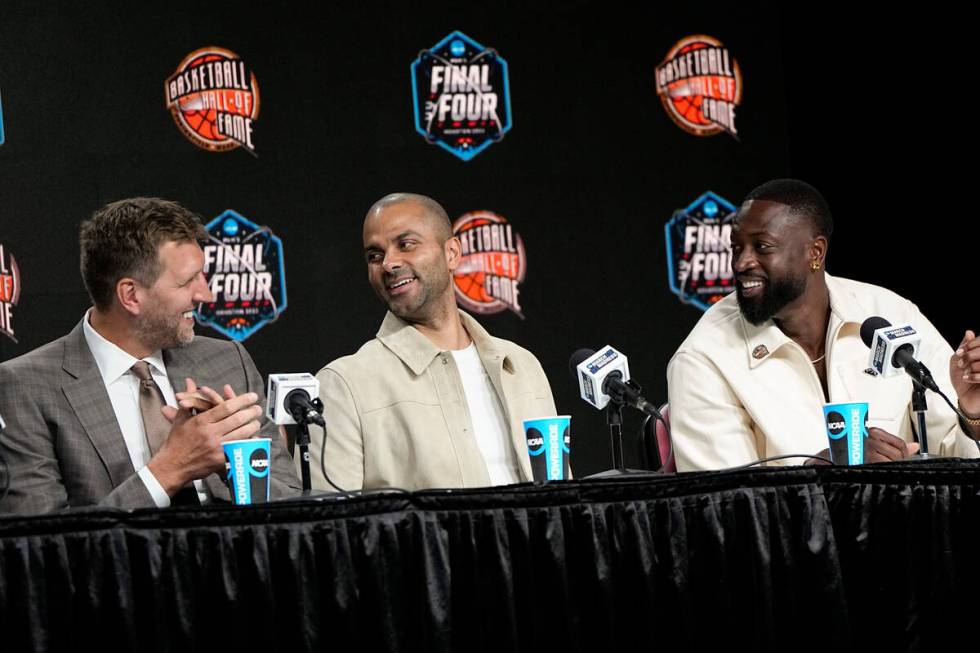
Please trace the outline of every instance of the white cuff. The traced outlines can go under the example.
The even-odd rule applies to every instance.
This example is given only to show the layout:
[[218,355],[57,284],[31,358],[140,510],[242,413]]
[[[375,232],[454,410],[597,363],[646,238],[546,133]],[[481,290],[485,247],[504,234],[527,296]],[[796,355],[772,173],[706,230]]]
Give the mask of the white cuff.
[[154,501],[157,507],[164,508],[171,506],[171,499],[162,486],[149,469],[145,466],[137,472]]

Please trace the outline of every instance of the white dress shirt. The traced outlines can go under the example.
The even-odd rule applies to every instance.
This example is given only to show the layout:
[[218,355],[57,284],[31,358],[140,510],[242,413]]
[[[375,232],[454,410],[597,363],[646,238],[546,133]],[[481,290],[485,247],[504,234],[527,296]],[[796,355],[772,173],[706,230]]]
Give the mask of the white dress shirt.
[[[99,369],[134,468],[143,481],[157,506],[169,507],[172,500],[146,465],[152,456],[145,433],[139,402],[139,380],[130,369],[138,360],[96,332],[89,322],[90,310],[83,323],[84,336]],[[159,387],[167,405],[177,406],[175,394],[168,378],[162,356],[159,350],[144,359],[149,365],[153,379]],[[207,502],[207,495],[202,482],[195,480],[195,488],[202,503]]]

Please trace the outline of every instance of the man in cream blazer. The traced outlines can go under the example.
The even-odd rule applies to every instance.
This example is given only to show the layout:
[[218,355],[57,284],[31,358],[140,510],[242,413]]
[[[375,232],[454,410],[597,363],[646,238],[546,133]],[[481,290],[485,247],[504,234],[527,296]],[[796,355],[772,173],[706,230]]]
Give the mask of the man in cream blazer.
[[526,419],[556,414],[549,383],[535,356],[511,342],[490,336],[473,318],[457,309],[451,277],[460,260],[460,244],[442,207],[431,198],[398,192],[381,199],[370,208],[364,223],[364,248],[370,284],[389,309],[376,338],[368,342],[356,354],[335,360],[319,372],[327,429],[311,428],[311,469],[314,488],[351,490],[390,487],[409,489],[488,486],[524,482],[532,479],[522,423]]

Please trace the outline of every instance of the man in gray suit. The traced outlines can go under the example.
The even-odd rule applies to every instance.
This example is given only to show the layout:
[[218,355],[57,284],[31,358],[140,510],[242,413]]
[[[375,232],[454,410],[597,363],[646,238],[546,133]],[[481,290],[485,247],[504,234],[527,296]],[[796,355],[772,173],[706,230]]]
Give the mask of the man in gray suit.
[[81,273],[94,305],[68,335],[0,366],[0,413],[8,422],[0,446],[9,467],[10,489],[0,503],[0,513],[40,513],[88,505],[134,508],[230,500],[224,482],[223,441],[259,436],[271,437],[272,497],[299,493],[299,482],[275,426],[262,417],[263,381],[242,345],[193,335],[195,305],[214,300],[203,273],[204,255],[199,243],[208,237],[198,217],[177,203],[151,198],[135,198],[114,202],[95,212],[81,227]]

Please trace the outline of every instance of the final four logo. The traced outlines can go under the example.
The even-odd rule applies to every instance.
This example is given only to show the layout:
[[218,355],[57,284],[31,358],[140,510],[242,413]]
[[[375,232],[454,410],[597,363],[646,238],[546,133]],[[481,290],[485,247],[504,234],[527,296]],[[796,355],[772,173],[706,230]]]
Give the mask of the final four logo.
[[489,314],[510,310],[523,319],[519,298],[519,284],[524,280],[526,269],[526,257],[522,239],[504,217],[488,211],[475,211],[462,215],[453,226],[454,234],[460,239],[462,251],[461,263],[453,275],[457,299],[464,308],[480,314]]
[[737,131],[735,123],[735,109],[741,103],[742,79],[738,64],[721,42],[709,36],[697,35],[684,38],[676,43],[656,70],[656,88],[664,107],[676,124],[689,133],[699,136],[711,136],[725,131],[737,138]]
[[483,46],[456,30],[430,49],[422,51],[411,67],[415,124],[417,131],[429,142],[440,146],[466,162],[495,142],[499,141],[511,127],[510,99],[507,63],[494,50]]
[[176,71],[165,83],[166,105],[178,127],[190,141],[199,147],[212,151],[225,151],[242,147],[255,156],[253,140],[253,125],[259,114],[259,88],[254,74],[236,54],[226,49],[212,46],[193,51],[181,62]]
[[195,314],[198,321],[237,341],[242,341],[267,324],[275,320],[285,310],[287,303],[282,241],[268,228],[258,226],[234,211],[229,209],[206,225],[210,240],[204,247],[205,262],[204,269],[214,301],[206,304],[200,304]]
[[690,303],[704,310],[730,293],[735,289],[731,264],[731,229],[736,210],[736,206],[709,190],[703,194],[687,207],[676,211],[665,227],[669,282],[672,291],[685,303]]
[[17,262],[12,254],[6,255],[3,244],[0,242],[0,333],[17,342],[13,326],[13,308],[18,305],[21,289],[21,279]]

